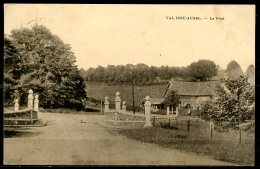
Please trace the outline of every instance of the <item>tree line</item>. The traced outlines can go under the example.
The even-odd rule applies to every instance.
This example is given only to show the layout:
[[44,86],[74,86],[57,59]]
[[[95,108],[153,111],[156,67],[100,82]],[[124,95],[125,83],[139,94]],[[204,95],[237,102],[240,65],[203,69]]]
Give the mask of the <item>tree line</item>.
[[106,67],[99,66],[95,68],[89,68],[88,70],[80,69],[81,74],[86,81],[101,82],[115,84],[127,84],[132,83],[133,80],[136,85],[144,85],[163,84],[167,83],[172,78],[176,78],[180,80],[191,81],[198,81],[196,80],[205,81],[210,80],[214,76],[216,76],[218,72],[218,68],[214,62],[209,60],[201,60],[192,63],[186,67],[180,67],[160,66],[162,67],[151,66],[141,63],[135,65],[131,64],[114,66],[116,65],[109,65]]
[[49,29],[42,25],[34,25],[31,29],[25,28],[16,29],[12,30],[10,35],[4,35],[4,60],[5,64],[4,69],[4,92],[5,104],[10,105],[15,98],[19,98],[20,104],[26,104],[29,89],[33,89],[34,93],[39,93],[40,106],[47,108],[53,107],[76,107],[78,108],[82,105],[81,100],[86,97],[85,86],[84,80],[81,76],[77,67],[75,64],[76,60],[69,44],[65,44],[58,36],[52,34]]

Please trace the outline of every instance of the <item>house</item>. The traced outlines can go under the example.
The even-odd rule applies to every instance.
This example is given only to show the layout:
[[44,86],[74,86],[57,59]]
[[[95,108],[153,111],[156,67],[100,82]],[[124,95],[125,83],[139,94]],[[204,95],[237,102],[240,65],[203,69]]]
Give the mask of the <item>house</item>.
[[160,110],[164,109],[164,105],[163,101],[164,103],[164,98],[150,98],[151,106],[151,108],[156,110]]
[[177,94],[180,98],[181,102],[180,107],[184,107],[186,108],[199,110],[202,102],[212,98],[214,94],[215,86],[221,83],[219,82],[221,81],[217,81],[197,82],[184,82],[171,80],[164,94],[165,98],[167,95],[169,90],[176,90],[177,92]]

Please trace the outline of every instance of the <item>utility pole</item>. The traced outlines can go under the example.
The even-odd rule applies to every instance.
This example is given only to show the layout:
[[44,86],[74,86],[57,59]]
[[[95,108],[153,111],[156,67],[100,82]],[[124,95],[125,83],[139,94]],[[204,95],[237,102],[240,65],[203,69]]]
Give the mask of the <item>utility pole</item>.
[[102,97],[101,100],[101,111],[100,109],[101,116],[103,114],[102,107],[103,106],[102,103]]
[[132,91],[133,105],[133,114],[135,114],[135,107],[134,94],[134,87],[135,83],[134,85],[133,74],[133,66],[132,68],[131,74],[132,86]]
[[133,104],[133,114],[135,114],[135,107],[134,94],[134,82],[132,78],[132,90]]

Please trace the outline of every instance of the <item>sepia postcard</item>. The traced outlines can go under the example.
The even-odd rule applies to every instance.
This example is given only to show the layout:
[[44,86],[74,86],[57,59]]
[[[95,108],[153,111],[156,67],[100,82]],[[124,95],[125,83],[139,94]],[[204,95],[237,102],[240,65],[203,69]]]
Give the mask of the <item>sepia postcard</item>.
[[255,160],[255,5],[195,5],[117,4],[11,4],[5,3],[4,8],[4,122],[3,159],[4,165],[60,165],[115,166],[119,165],[134,166],[255,166]]

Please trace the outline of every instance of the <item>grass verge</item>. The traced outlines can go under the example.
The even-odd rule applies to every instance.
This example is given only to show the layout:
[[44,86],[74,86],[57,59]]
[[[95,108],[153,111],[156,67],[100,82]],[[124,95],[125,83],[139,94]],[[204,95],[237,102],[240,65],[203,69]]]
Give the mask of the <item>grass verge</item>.
[[118,132],[123,135],[127,136],[129,138],[139,140],[144,142],[155,143],[165,147],[175,148],[181,150],[188,152],[194,152],[199,154],[206,155],[212,158],[223,161],[235,163],[241,165],[254,165],[255,152],[254,145],[254,138],[249,139],[245,139],[240,143],[236,140],[234,136],[234,132],[230,132],[222,133],[222,135],[226,135],[228,137],[218,137],[211,140],[210,137],[206,136],[202,133],[197,130],[188,133],[186,132],[175,130],[169,130],[157,127],[151,127],[153,128],[129,129],[119,130]]

